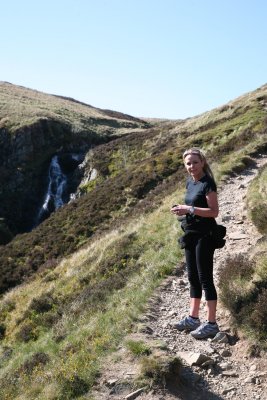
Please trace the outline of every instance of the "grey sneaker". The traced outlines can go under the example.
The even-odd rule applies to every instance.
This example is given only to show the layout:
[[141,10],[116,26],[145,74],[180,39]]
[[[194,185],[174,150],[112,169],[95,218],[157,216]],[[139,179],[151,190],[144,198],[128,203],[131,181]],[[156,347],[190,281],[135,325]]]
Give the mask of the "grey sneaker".
[[191,316],[187,316],[177,323],[174,324],[173,327],[174,328],[180,331],[185,331],[183,330],[189,331],[193,331],[197,329],[200,325],[200,321],[199,318],[192,318]]
[[217,324],[218,323],[212,324],[211,324],[208,322],[204,322],[196,329],[192,331],[191,330],[191,334],[194,338],[198,339],[213,338],[219,332],[219,328]]

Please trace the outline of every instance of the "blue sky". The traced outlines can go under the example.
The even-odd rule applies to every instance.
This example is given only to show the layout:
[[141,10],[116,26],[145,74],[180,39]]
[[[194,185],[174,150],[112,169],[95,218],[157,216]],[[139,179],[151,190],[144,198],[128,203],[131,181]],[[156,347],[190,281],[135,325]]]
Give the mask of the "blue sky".
[[185,118],[210,110],[262,85],[267,83],[267,2],[262,0],[46,0],[41,2],[34,0],[10,0],[1,3],[0,32],[0,80],[9,82],[45,92],[72,97],[97,107],[119,111],[139,117],[172,118]]

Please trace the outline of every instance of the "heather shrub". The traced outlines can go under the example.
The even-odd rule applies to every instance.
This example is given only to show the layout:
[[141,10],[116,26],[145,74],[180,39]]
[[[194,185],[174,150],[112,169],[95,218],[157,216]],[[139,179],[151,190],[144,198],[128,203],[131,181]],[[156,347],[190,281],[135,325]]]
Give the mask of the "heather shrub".
[[2,301],[0,307],[0,321],[6,320],[5,319],[11,311],[12,312],[16,307],[16,305],[14,301],[10,300],[4,300],[6,301]]
[[6,346],[2,346],[0,356],[0,362],[2,366],[2,363],[7,361],[8,360],[9,360],[13,353],[13,349],[10,347]]
[[228,257],[225,261],[224,266],[220,273],[219,280],[220,298],[222,302],[229,310],[234,316],[239,313],[245,300],[246,284],[250,279],[253,273],[254,269],[254,263],[245,256],[241,254],[232,257]]
[[251,183],[248,189],[247,205],[249,212],[250,217],[252,221],[260,233],[267,234],[267,203],[266,199],[267,191],[267,168],[263,166],[263,168],[255,179]]
[[37,313],[45,313],[51,310],[52,309],[55,302],[55,301],[51,295],[49,294],[44,293],[39,297],[32,300],[30,305],[29,306],[29,310],[32,310],[36,312]]
[[25,321],[20,328],[16,335],[16,339],[19,341],[24,342],[28,342],[32,340],[37,340],[37,339],[39,335],[39,330],[35,323],[34,323],[31,321]]
[[0,323],[0,340],[2,340],[4,338],[6,330],[6,326],[4,324]]
[[42,352],[39,352],[34,354],[27,360],[26,360],[20,368],[19,371],[20,373],[24,373],[27,375],[31,374],[36,367],[44,366],[46,364],[50,361],[50,357],[46,353]]
[[[253,311],[252,312],[250,320],[251,322],[251,328],[257,331],[262,339],[267,339],[267,306],[266,308],[267,300],[267,288],[266,286],[259,295],[255,306]],[[267,282],[264,284],[267,286]]]
[[[34,339],[34,340],[38,337],[38,333],[34,327],[37,326],[45,328],[50,328],[61,318],[62,314],[62,304],[58,301],[54,299],[50,293],[43,293],[40,297],[33,298],[26,310],[22,316],[18,321],[17,319],[17,324],[22,324],[19,334],[23,341],[28,341]],[[25,321],[27,322],[25,326]]]
[[11,241],[13,237],[13,235],[6,224],[3,218],[0,218],[0,245],[4,245]]
[[234,323],[251,337],[264,343],[267,337],[267,314],[266,310],[267,292],[267,267],[266,260],[259,256],[253,259],[249,259],[247,255],[238,255],[227,259],[224,267],[220,274],[219,280],[220,296],[222,302],[231,313]]
[[90,385],[82,378],[77,375],[73,375],[72,379],[64,379],[61,383],[61,392],[58,398],[58,400],[71,400],[81,396],[87,393],[90,387]]
[[261,203],[263,204],[253,207],[250,211],[250,215],[252,220],[254,224],[257,228],[260,233],[266,234],[267,232],[267,204]]

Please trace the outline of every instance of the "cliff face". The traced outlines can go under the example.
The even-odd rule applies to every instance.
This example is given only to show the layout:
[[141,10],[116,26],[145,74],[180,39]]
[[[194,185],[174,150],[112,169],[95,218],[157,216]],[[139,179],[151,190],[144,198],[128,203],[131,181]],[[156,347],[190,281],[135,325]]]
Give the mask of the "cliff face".
[[7,224],[14,233],[26,231],[31,228],[32,224],[45,189],[47,172],[48,166],[51,158],[56,152],[73,151],[85,152],[94,142],[94,137],[89,135],[87,138],[74,135],[69,126],[54,121],[42,119],[33,125],[21,128],[12,135],[5,129],[0,129],[0,216],[5,217]]
[[4,166],[9,166],[22,165],[30,160],[34,156],[35,152],[42,152],[49,143],[49,147],[64,139],[64,129],[58,130],[57,135],[53,135],[53,122],[46,119],[43,119],[31,126],[26,126],[18,130],[12,135],[5,129],[0,130],[0,164]]

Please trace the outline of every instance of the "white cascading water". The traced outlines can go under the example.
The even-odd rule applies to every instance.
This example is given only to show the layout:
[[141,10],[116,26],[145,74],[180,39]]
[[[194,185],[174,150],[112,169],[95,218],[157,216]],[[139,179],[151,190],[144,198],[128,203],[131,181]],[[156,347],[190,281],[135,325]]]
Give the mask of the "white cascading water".
[[50,165],[48,179],[49,179],[47,192],[45,196],[45,199],[39,213],[37,220],[40,222],[43,218],[44,215],[49,214],[53,211],[56,210],[64,204],[63,198],[62,197],[67,183],[67,179],[66,175],[62,172],[61,168],[58,162],[58,157],[57,155],[52,158]]
[[50,167],[49,172],[49,183],[47,192],[44,204],[43,203],[43,207],[45,210],[50,200],[52,200],[54,205],[55,209],[57,209],[63,205],[64,203],[62,199],[62,195],[67,182],[66,176],[62,171],[60,166],[58,162],[58,157],[57,155],[52,158]]

